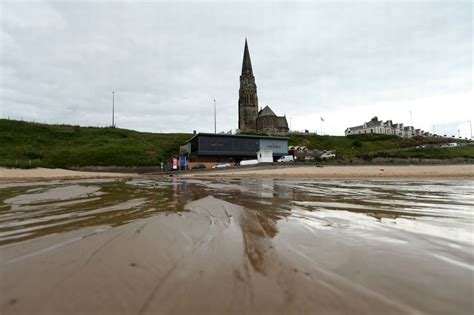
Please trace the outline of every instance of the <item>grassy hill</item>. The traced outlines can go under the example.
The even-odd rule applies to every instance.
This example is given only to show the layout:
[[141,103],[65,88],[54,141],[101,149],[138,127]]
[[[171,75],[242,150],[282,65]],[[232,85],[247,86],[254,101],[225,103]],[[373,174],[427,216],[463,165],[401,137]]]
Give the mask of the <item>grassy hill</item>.
[[172,154],[176,154],[182,144],[191,137],[191,134],[164,134],[148,133],[116,128],[83,127],[67,125],[52,125],[10,120],[0,119],[0,166],[19,167],[30,167],[30,159],[32,167],[106,166],[146,166],[159,165],[162,160],[169,158]]
[[[448,138],[430,137],[416,137],[408,139],[403,139],[397,136],[377,134],[360,134],[362,135],[340,136],[300,135],[292,135],[289,140],[289,145],[304,145],[312,150],[316,149],[321,150],[336,150],[338,158],[344,159],[359,158],[369,160],[376,157],[389,158],[414,158],[433,159],[470,158],[474,158],[474,145],[467,145],[458,147],[446,148],[433,147],[433,146],[454,141]],[[461,141],[465,141],[457,139],[456,142]]]
[[[190,134],[176,133],[167,134],[148,133],[116,128],[83,127],[67,125],[52,125],[10,120],[0,119],[0,166],[15,167],[61,167],[65,168],[75,166],[155,166],[172,155],[177,154],[180,146],[193,135]],[[302,134],[289,136],[289,145],[306,145],[309,149],[326,150],[336,150],[338,159],[362,158],[368,160],[375,157],[398,158],[426,158],[445,159],[459,157],[474,158],[474,145],[450,148],[416,148],[416,146],[427,145],[449,141],[449,139],[435,138],[425,138],[403,139],[393,136],[369,134],[365,135],[341,136],[325,136]]]

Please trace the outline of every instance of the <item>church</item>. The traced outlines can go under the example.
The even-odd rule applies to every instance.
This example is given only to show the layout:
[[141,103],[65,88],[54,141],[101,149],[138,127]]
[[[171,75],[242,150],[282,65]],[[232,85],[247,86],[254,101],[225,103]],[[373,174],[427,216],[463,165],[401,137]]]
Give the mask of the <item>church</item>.
[[289,130],[287,121],[285,116],[277,116],[269,106],[266,106],[262,109],[258,107],[257,87],[255,81],[247,42],[246,38],[245,43],[241,75],[240,80],[239,99],[238,103],[239,113],[239,132],[260,132],[272,134],[276,134],[287,133]]

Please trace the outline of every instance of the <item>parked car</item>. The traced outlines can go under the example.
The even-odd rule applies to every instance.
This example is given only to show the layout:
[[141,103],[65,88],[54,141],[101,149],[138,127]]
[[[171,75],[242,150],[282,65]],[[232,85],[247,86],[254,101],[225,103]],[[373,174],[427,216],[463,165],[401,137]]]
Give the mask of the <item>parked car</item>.
[[286,155],[281,157],[276,161],[279,162],[294,162],[294,157],[291,155]]
[[217,164],[211,167],[214,168],[226,168],[232,166],[228,163],[221,163]]
[[323,153],[320,157],[321,158],[335,158],[336,156],[336,154],[332,152],[327,152]]
[[252,160],[243,160],[238,164],[241,166],[252,165],[256,165],[258,164],[258,160],[254,159]]
[[192,169],[204,169],[207,167],[203,164],[197,164],[193,166]]

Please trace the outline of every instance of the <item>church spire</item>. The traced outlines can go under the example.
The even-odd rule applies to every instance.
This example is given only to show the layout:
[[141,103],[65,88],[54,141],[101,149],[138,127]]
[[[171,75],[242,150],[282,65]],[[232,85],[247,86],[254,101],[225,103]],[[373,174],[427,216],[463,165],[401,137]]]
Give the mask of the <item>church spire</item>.
[[251,62],[248,46],[247,41],[247,39],[245,39],[245,44],[243,60],[242,67],[242,71],[241,75],[253,75],[252,67]]
[[239,101],[238,100],[239,108],[239,128],[241,132],[252,132],[256,131],[256,123],[258,112],[258,105],[257,88],[253,74],[249,51],[247,41],[245,38],[245,44],[242,68],[242,72],[240,78]]

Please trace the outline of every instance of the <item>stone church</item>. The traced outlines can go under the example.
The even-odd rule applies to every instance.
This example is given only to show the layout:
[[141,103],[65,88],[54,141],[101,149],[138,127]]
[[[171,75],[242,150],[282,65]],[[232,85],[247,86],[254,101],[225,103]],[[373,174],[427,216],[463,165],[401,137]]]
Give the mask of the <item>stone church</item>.
[[285,116],[277,116],[268,105],[259,110],[258,104],[257,89],[252,69],[251,61],[247,41],[245,40],[244,54],[243,58],[242,69],[240,80],[239,99],[238,103],[239,111],[239,128],[240,132],[254,132],[277,133],[287,133],[289,130],[287,121]]

